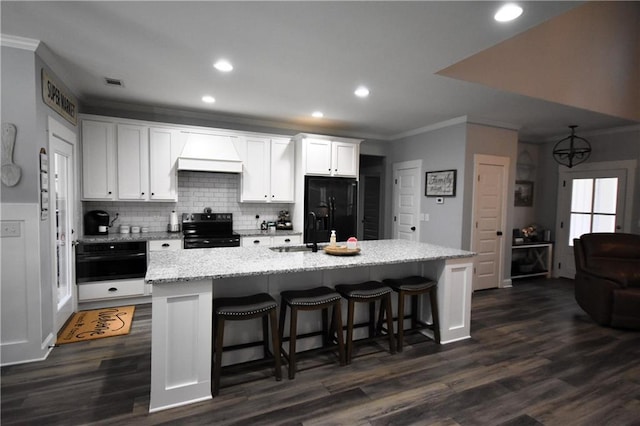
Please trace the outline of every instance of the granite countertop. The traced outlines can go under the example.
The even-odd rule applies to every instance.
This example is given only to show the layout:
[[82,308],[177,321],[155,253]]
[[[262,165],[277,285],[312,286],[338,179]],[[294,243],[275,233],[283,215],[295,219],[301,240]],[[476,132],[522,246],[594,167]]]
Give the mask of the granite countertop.
[[289,230],[276,230],[275,233],[271,232],[267,230],[251,229],[247,229],[243,230],[236,230],[234,231],[242,237],[255,236],[277,236],[296,235],[300,235],[303,233],[299,231]]
[[164,232],[158,232],[136,233],[123,234],[114,232],[107,235],[88,235],[78,239],[80,243],[116,242],[121,241],[147,241],[152,240],[175,239],[181,239],[183,236],[182,232],[171,233],[166,231]]
[[321,248],[317,253],[307,252],[275,252],[266,247],[241,247],[182,250],[167,252],[152,252],[149,256],[150,261],[145,279],[146,283],[163,283],[270,274],[372,266],[378,265],[472,257],[476,253],[429,244],[397,240],[359,241],[360,254],[352,256],[336,256],[325,254]]

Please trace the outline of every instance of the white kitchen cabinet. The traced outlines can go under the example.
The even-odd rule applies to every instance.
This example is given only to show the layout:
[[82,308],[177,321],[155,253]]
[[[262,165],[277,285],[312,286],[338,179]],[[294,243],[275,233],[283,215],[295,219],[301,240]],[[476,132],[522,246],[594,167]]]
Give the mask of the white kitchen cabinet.
[[183,243],[182,239],[168,239],[164,240],[152,240],[148,241],[148,248],[149,252],[162,251],[174,251],[183,249]]
[[358,177],[359,151],[359,142],[340,141],[312,138],[304,138],[302,142],[303,146],[303,155],[304,171],[305,175],[316,175],[342,177]]
[[271,139],[270,166],[271,202],[279,202],[294,203],[294,187],[295,181],[294,177],[295,161],[295,143],[290,139]]
[[271,246],[271,236],[248,236],[241,238],[241,246],[244,247],[260,246],[267,247]]
[[301,235],[283,235],[281,236],[273,236],[271,242],[272,246],[280,246],[293,245],[297,245],[302,243]]
[[144,278],[137,279],[115,280],[84,283],[78,285],[78,298],[79,302],[107,299],[112,299],[126,297],[145,296],[145,287]]
[[176,161],[186,143],[182,129],[157,126],[150,126],[143,122],[107,117],[97,117],[98,119],[82,119],[83,176],[82,187],[82,200],[141,201],[178,201]]
[[82,120],[82,157],[83,161],[82,168],[82,198],[86,200],[116,200],[116,158],[115,135],[115,125],[109,122]]
[[143,201],[149,199],[149,148],[148,129],[146,126],[117,124],[117,145],[116,143],[117,154],[118,200],[132,200]]
[[243,168],[241,180],[240,202],[269,202],[290,203],[294,202],[294,144],[290,139],[246,136],[241,143],[240,155],[243,161]]
[[177,177],[176,162],[184,144],[184,138],[180,130],[167,128],[149,128],[149,200],[168,201],[177,201]]
[[298,235],[278,235],[268,236],[264,235],[254,236],[247,236],[241,238],[241,247],[255,247],[259,246],[264,247],[278,246],[289,245],[296,245],[302,243],[301,235],[297,234]]

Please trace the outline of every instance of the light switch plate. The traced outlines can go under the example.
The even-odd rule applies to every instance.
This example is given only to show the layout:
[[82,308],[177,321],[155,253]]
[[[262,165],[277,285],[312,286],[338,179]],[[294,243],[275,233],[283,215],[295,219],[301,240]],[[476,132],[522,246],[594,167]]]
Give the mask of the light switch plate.
[[2,221],[0,228],[0,237],[4,238],[7,237],[20,237],[20,222],[16,221]]

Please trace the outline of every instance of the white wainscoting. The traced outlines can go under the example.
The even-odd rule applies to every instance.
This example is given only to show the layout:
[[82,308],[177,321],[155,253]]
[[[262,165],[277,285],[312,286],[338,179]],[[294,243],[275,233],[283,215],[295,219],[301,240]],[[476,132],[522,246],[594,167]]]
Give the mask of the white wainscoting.
[[0,355],[2,365],[8,365],[41,360],[46,358],[56,337],[51,334],[43,337],[41,305],[51,301],[41,301],[40,246],[39,242],[40,214],[39,204],[26,203],[22,204],[3,203],[1,207],[0,233],[1,253],[1,328]]

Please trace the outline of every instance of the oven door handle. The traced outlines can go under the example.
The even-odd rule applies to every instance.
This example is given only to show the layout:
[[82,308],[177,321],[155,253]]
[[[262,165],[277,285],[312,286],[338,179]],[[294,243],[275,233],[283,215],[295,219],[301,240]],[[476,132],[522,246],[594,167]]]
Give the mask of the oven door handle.
[[76,258],[76,262],[101,261],[116,261],[133,259],[141,257],[146,257],[146,253],[130,253],[128,254],[120,254],[98,255],[93,256],[77,255]]

